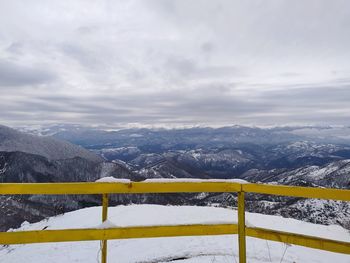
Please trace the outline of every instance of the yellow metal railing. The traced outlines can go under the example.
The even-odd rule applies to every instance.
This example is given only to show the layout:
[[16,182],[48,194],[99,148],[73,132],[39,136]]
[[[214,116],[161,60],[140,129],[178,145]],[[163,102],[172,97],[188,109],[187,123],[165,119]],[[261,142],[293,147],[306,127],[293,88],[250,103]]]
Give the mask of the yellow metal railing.
[[123,227],[103,229],[75,229],[53,230],[27,231],[0,232],[0,244],[16,244],[97,240],[101,240],[102,248],[101,263],[107,263],[107,240],[114,239],[141,238],[187,236],[215,235],[238,234],[239,254],[239,263],[246,263],[246,236],[274,241],[281,242],[339,253],[350,254],[350,243],[322,238],[266,229],[246,226],[245,221],[245,193],[253,193],[310,198],[350,201],[350,190],[300,187],[257,184],[243,184],[227,181],[202,181],[195,182],[155,182],[103,183],[0,183],[0,195],[35,194],[51,195],[70,194],[102,194],[102,221],[107,220],[108,204],[108,194],[174,193],[217,192],[238,192],[238,224],[200,225],[184,225],[133,227]]

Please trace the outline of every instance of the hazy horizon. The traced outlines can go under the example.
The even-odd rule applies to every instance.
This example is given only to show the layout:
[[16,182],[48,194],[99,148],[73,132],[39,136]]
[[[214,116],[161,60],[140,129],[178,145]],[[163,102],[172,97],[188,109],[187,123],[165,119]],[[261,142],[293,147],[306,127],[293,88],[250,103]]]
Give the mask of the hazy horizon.
[[194,128],[203,129],[210,129],[233,128],[253,128],[266,130],[279,129],[289,129],[298,130],[313,131],[318,132],[322,130],[329,130],[333,132],[339,132],[348,134],[348,129],[350,129],[350,125],[304,125],[243,125],[236,124],[218,125],[156,125],[142,124],[144,125],[136,124],[117,125],[97,124],[90,124],[68,123],[57,123],[29,124],[7,125],[3,123],[0,123],[0,126],[5,126],[22,131],[27,132],[34,132],[34,134],[40,134],[40,131],[61,130],[69,131],[74,129],[91,130],[112,131],[129,130],[147,129],[156,131],[159,130],[179,130],[196,129]]

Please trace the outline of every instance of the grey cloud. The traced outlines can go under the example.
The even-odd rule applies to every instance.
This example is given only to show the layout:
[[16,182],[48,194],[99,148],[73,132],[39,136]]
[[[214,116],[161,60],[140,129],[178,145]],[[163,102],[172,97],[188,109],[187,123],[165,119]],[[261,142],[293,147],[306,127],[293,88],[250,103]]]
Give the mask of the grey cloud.
[[6,49],[6,51],[11,53],[16,54],[22,55],[23,54],[22,49],[23,49],[23,45],[21,43],[17,42],[14,42],[10,44]]
[[270,1],[251,1],[211,0],[175,1],[171,0],[91,2],[81,1],[62,1],[52,9],[52,2],[39,0],[36,4],[12,1],[0,3],[0,47],[5,47],[0,54],[0,90],[2,97],[0,122],[82,122],[92,124],[137,122],[147,124],[189,123],[222,124],[249,124],[328,123],[349,124],[350,108],[350,97],[350,2],[341,0],[308,0],[301,3],[292,0]]
[[235,77],[241,75],[242,73],[237,67],[230,65],[220,66],[214,65],[216,66],[208,65],[198,65],[194,60],[178,57],[169,57],[164,64],[164,73],[169,75],[173,80],[196,79],[207,79],[230,78]]
[[348,104],[350,100],[350,83],[345,86],[340,86],[333,85],[317,87],[304,87],[293,89],[287,88],[282,90],[266,92],[261,96],[265,100],[269,100],[279,102],[283,105],[292,105],[305,108],[325,109],[322,107],[329,106],[335,106],[338,108],[343,108],[345,109],[350,108]]
[[53,73],[45,69],[39,68],[29,67],[20,65],[4,60],[0,60],[0,85],[5,87],[10,86],[25,86],[41,84],[53,81],[57,77]]
[[75,60],[76,61],[82,66],[88,69],[92,69],[96,70],[102,67],[103,69],[104,62],[104,58],[100,58],[100,57],[95,55],[96,51],[94,50],[89,51],[80,46],[76,44],[66,43],[59,45],[60,48],[63,54],[64,54],[71,59]]
[[210,53],[211,52],[215,49],[215,45],[213,43],[209,42],[206,42],[201,45],[201,50],[206,53]]
[[160,123],[202,122],[207,121],[213,122],[220,121],[229,121],[238,117],[242,118],[258,112],[269,111],[269,106],[265,103],[248,102],[230,95],[229,96],[230,87],[215,85],[204,88],[198,88],[185,91],[187,92],[169,91],[159,92],[147,95],[143,94],[118,96],[117,94],[101,95],[94,97],[85,98],[61,96],[42,96],[31,100],[25,99],[18,99],[18,102],[10,108],[7,104],[6,109],[2,109],[5,115],[7,111],[32,112],[36,112],[40,115],[46,116],[51,119],[55,119],[63,113],[74,116],[78,114],[80,121],[91,121],[98,124],[102,121],[108,123],[120,122],[125,124],[128,122],[151,123],[155,124]]
[[193,60],[175,57],[170,57],[172,58],[168,58],[164,64],[164,68],[170,71],[172,71],[182,76],[187,76],[197,71],[197,66]]
[[[349,123],[348,115],[344,114],[344,111],[350,113],[350,106],[343,105],[340,112],[336,107],[335,111],[323,112],[325,106],[331,109],[330,104],[319,105],[319,107],[309,106],[319,102],[319,97],[310,98],[310,90],[306,89],[294,93],[282,94],[278,91],[265,95],[257,96],[253,99],[247,100],[239,96],[235,96],[230,87],[215,85],[209,85],[205,88],[196,88],[180,92],[176,91],[165,91],[152,94],[139,94],[118,96],[118,94],[108,94],[82,98],[83,97],[57,96],[53,95],[36,98],[32,100],[24,99],[18,99],[18,103],[12,106],[6,105],[0,108],[4,116],[13,117],[20,119],[21,113],[23,118],[27,117],[29,113],[34,113],[31,118],[37,120],[42,116],[50,120],[62,120],[62,116],[71,121],[87,123],[104,124],[125,124],[132,122],[153,124],[182,123],[209,123],[213,124],[246,123],[252,123],[260,125],[271,124],[285,124],[287,120],[292,123],[302,122],[313,123]],[[333,91],[340,97],[334,95],[329,103],[336,103],[341,96],[344,102],[348,95],[345,88],[338,88]],[[318,90],[320,97],[331,94],[325,87]],[[303,100],[305,96],[309,96],[308,100]],[[326,97],[323,102],[327,103]]]

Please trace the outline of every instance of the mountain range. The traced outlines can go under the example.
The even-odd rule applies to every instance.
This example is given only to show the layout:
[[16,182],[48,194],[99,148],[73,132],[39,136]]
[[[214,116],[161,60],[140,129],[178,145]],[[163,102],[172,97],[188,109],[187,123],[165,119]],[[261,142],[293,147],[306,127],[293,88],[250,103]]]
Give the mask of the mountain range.
[[[253,182],[319,187],[350,188],[350,143],[347,135],[350,129],[346,127],[282,127],[264,129],[253,127],[236,126],[219,128],[163,129],[136,129],[106,130],[73,125],[56,125],[42,128],[21,127],[21,132],[4,126],[0,126],[0,182],[41,182],[94,181],[100,177],[111,176],[139,181],[149,178],[199,178],[206,179],[221,178],[225,179],[238,178]],[[247,208],[251,211],[297,218],[307,221],[325,224],[339,224],[350,229],[350,207],[348,203],[322,200],[309,200],[258,195],[247,195]],[[100,198],[95,196],[39,196],[23,197],[13,196],[9,200],[2,196],[3,220],[0,224],[4,228],[18,226],[21,220],[34,221],[54,214],[100,203]],[[204,194],[134,195],[130,196],[116,195],[111,199],[112,204],[144,203],[205,205],[236,206],[236,194]],[[16,216],[6,216],[14,208]],[[325,136],[333,131],[335,136]]]
[[[32,182],[63,182],[86,181],[94,181],[102,177],[117,174],[122,177],[135,180],[132,172],[122,166],[112,162],[108,163],[103,160],[103,158],[81,147],[62,140],[51,137],[45,137],[26,134],[4,126],[0,126],[0,183],[21,182],[25,183]],[[86,206],[90,204],[98,204],[99,200],[95,197],[75,196],[38,196],[16,195],[14,196],[0,196],[0,230],[5,230],[11,227],[16,227],[26,220],[31,222],[42,219],[45,217]]]

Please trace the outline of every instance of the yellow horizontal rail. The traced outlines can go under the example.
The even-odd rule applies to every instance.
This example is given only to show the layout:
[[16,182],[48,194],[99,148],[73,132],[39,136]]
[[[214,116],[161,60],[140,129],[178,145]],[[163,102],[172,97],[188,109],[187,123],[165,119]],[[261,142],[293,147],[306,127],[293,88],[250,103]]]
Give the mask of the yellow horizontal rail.
[[277,185],[259,184],[242,184],[242,191],[247,192],[264,194],[285,196],[307,198],[314,198],[334,200],[350,201],[350,190],[337,189],[325,188],[308,187],[290,186]]
[[[0,232],[0,243],[4,245],[7,244],[21,244],[36,243],[59,242],[103,240],[119,239],[142,238],[169,237],[192,236],[221,235],[238,234],[238,226],[235,224],[207,225],[182,225],[160,226],[127,227],[104,229],[76,229],[54,230],[23,231],[19,232]],[[346,254],[350,254],[350,243],[346,242],[327,239],[311,236],[259,228],[246,227],[246,235],[251,237],[296,245],[333,252]]]
[[233,224],[205,225],[200,224],[198,225],[182,225],[160,226],[128,227],[101,229],[75,229],[53,230],[24,231],[14,232],[0,232],[0,244],[22,244],[35,243],[58,242],[78,241],[99,240],[121,239],[138,238],[172,237],[185,236],[221,235],[230,234],[237,234],[238,230],[238,226]]
[[262,184],[244,184],[229,182],[205,182],[142,182],[120,183],[101,183],[93,182],[71,183],[0,183],[0,194],[9,194],[13,195],[20,194],[45,194],[50,195],[73,194],[130,194],[153,193],[185,193],[208,192],[246,192],[275,195],[299,197],[304,198],[314,198],[335,200],[350,201],[350,190],[322,188],[318,188],[291,186],[272,185]]
[[252,237],[261,239],[274,241],[297,245],[306,247],[310,248],[323,250],[337,253],[350,254],[350,242],[339,241],[317,237],[298,234],[272,230],[262,228],[258,228],[246,227],[246,235]]
[[225,182],[149,182],[113,183],[84,182],[82,183],[0,183],[0,194],[9,194],[13,195],[20,194],[46,194],[50,195],[73,194],[103,194],[107,193],[112,194],[130,194],[153,193],[178,193],[211,192],[236,192],[241,191],[241,184]]

